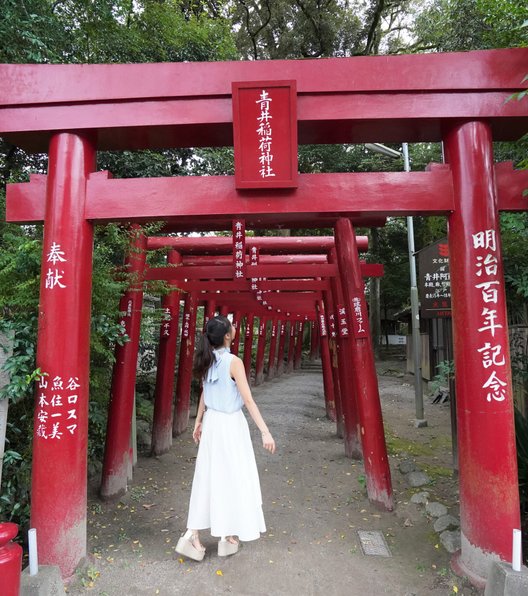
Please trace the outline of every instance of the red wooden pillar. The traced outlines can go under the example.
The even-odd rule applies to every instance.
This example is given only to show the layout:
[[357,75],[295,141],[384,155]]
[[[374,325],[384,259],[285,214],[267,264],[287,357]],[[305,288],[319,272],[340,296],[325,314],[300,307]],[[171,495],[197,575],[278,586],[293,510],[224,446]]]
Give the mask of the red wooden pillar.
[[[154,402],[151,455],[160,455],[168,451],[172,443],[172,410],[174,389],[176,352],[179,326],[180,294],[179,290],[172,290],[169,294],[164,296],[162,300],[162,308],[165,314],[160,327],[160,338]],[[168,256],[168,264],[180,264],[183,258],[177,251],[171,250]]]
[[352,333],[347,341],[350,343],[352,368],[355,372],[354,383],[361,429],[360,433],[366,477],[367,490],[370,501],[389,510],[393,509],[392,487],[386,448],[374,357],[370,336],[363,281],[353,227],[349,219],[342,218],[336,222],[335,231],[336,252],[344,297],[344,304],[351,322]]
[[216,308],[215,301],[213,300],[208,300],[206,303],[204,310],[204,314],[203,331],[205,331],[205,327],[208,321],[215,316]]
[[244,347],[243,360],[247,378],[249,383],[250,378],[252,357],[253,337],[254,315],[249,312],[246,317],[246,321],[244,339]]
[[58,565],[64,577],[71,576],[77,564],[86,554],[87,454],[91,292],[93,228],[84,218],[87,175],[95,169],[95,148],[90,136],[74,133],[56,133],[50,139],[40,291],[37,358],[35,365],[47,374],[38,384],[35,409],[32,474],[31,526],[37,528],[39,539],[39,556],[42,564]]
[[255,370],[255,379],[254,384],[257,385],[261,384],[263,380],[264,361],[265,349],[266,345],[267,325],[268,319],[261,316],[259,320],[258,343],[257,348]]
[[222,305],[220,309],[220,315],[226,317],[228,316],[229,312],[229,307],[225,305]]
[[280,332],[280,321],[273,317],[271,326],[270,337],[270,341],[268,357],[268,365],[267,380],[270,380],[277,376],[277,359],[276,361],[278,336]]
[[321,301],[317,301],[317,311],[318,321],[316,324],[319,330],[318,335],[320,343],[320,349],[323,379],[326,414],[329,419],[335,422],[336,418],[335,393],[330,352],[328,340],[328,327],[324,310],[324,303]]
[[343,420],[340,378],[337,349],[337,330],[332,297],[330,291],[323,291],[323,298],[324,308],[326,315],[326,319],[328,327],[328,341],[334,390],[334,401],[336,416],[336,433],[338,437],[344,438],[344,424]]
[[[343,418],[345,456],[360,460],[362,456],[359,434],[359,420],[356,391],[355,377],[362,374],[361,369],[355,369],[351,364],[352,359],[350,341],[348,337],[342,336],[341,332],[342,326],[340,321],[342,317],[338,311],[343,308],[344,302],[343,289],[339,278],[335,277],[330,279],[334,305],[336,336],[336,346],[338,365],[341,410]],[[336,259],[335,249],[331,249],[328,262],[335,263]]]
[[309,357],[311,361],[313,361],[320,357],[320,338],[319,334],[320,330],[316,322],[311,322],[310,329],[310,355]]
[[233,318],[233,322],[232,323],[236,330],[235,338],[231,345],[230,349],[232,353],[236,356],[238,356],[240,343],[241,325],[242,320],[243,316],[240,311],[235,311]]
[[496,187],[494,175],[491,132],[488,124],[481,122],[468,122],[453,126],[445,136],[445,145],[453,177],[455,208],[449,219],[449,244],[453,313],[456,401],[458,431],[461,532],[461,551],[453,563],[458,572],[468,576],[477,584],[482,584],[488,573],[491,562],[496,559],[511,560],[512,529],[520,527],[519,498],[507,319]]
[[125,266],[130,278],[129,287],[124,293],[120,301],[119,310],[124,313],[121,323],[124,331],[129,336],[129,341],[123,345],[116,345],[110,398],[100,494],[102,498],[111,498],[126,492],[130,454],[130,439],[135,387],[140,332],[143,291],[142,275],[145,267],[146,251],[146,237],[142,234],[139,226],[135,225],[131,227],[131,238],[130,247]]
[[173,421],[173,436],[177,436],[183,433],[187,429],[190,412],[190,399],[192,379],[192,366],[193,362],[196,328],[196,321],[198,297],[196,292],[192,291],[186,295],[183,315],[178,374],[176,389],[176,403]]
[[280,321],[279,334],[279,338],[277,358],[277,369],[276,376],[280,376],[283,374],[285,366],[284,363],[285,345],[286,341],[286,321]]
[[289,326],[289,339],[287,361],[286,372],[290,373],[293,371],[296,340],[296,333],[297,329],[296,321],[291,320]]
[[304,322],[300,320],[297,324],[297,337],[295,346],[294,363],[294,370],[300,369],[301,365],[302,357],[302,353],[304,334]]

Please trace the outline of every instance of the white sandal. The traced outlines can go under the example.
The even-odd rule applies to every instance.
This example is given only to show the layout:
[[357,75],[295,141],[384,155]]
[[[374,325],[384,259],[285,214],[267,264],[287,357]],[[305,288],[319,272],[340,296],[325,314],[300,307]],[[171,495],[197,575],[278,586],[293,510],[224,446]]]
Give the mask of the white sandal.
[[231,542],[222,537],[222,539],[218,543],[218,556],[223,557],[233,555],[237,553],[239,549],[239,541]]
[[205,547],[202,550],[195,547],[192,541],[198,537],[197,533],[193,535],[189,530],[184,535],[182,535],[178,541],[176,548],[176,552],[187,557],[196,561],[202,561],[205,555]]

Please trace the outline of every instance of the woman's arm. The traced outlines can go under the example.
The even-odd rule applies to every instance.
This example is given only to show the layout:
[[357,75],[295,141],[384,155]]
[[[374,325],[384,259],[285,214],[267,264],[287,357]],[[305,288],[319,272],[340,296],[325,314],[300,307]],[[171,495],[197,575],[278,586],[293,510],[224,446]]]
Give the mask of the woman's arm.
[[200,400],[193,432],[193,438],[196,444],[200,441],[202,429],[202,421],[205,408],[204,401],[203,390],[200,397]]
[[263,447],[272,453],[275,453],[275,442],[252,396],[247,379],[243,362],[239,357],[233,357],[230,367],[230,373],[236,383],[245,405],[251,417],[261,432],[262,435]]

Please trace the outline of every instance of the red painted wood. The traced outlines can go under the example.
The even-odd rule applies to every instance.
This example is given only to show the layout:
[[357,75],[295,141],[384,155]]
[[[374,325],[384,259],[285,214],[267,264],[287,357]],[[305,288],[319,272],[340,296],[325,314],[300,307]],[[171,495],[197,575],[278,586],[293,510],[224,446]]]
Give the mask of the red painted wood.
[[331,290],[323,293],[324,299],[323,301],[326,318],[328,338],[328,342],[330,357],[334,391],[335,420],[336,424],[336,435],[340,438],[344,438],[344,427],[342,403],[342,390],[340,386],[340,379],[337,349],[337,329],[335,323],[335,315],[332,295]]
[[[236,330],[235,336],[231,344],[231,351],[234,355],[238,356],[241,337],[241,326],[243,315],[240,309],[234,311],[232,323]],[[229,297],[229,303],[238,307],[240,306],[242,302],[234,297]],[[243,304],[245,304],[247,300],[243,300]]]
[[[221,291],[222,293],[233,292],[245,292],[253,294],[250,289],[250,283],[244,280],[240,281],[235,280],[231,281],[215,281],[205,281],[177,282],[178,287],[186,291],[196,291],[200,292]],[[272,280],[259,283],[263,290],[279,290],[282,292],[295,292],[320,291],[328,288],[329,282],[325,280]],[[155,275],[154,271],[151,269],[151,275]]]
[[304,322],[300,321],[301,322],[297,322],[297,331],[295,348],[294,359],[294,370],[297,370],[301,368],[302,353],[304,334],[304,330],[305,326]]
[[172,431],[174,437],[182,434],[187,428],[189,420],[190,408],[190,400],[192,376],[192,367],[194,352],[196,329],[197,301],[197,295],[194,291],[186,295],[184,309],[182,330],[180,344],[180,352],[176,390],[176,400]]
[[204,319],[203,330],[205,333],[205,327],[208,321],[215,316],[216,308],[216,304],[214,300],[208,300],[206,303],[204,310]]
[[[367,317],[364,324],[368,331],[366,338],[350,337],[342,341],[349,341],[352,368],[357,373],[353,376],[361,430],[360,434],[369,500],[389,510],[393,509],[391,478],[386,448],[374,357],[371,343]],[[354,232],[350,221],[346,219],[339,219],[335,226],[336,249],[344,298],[344,304],[350,314],[353,309],[353,297],[359,295],[361,301],[365,302],[363,281],[361,276]]]
[[[497,203],[493,171],[492,137],[488,126],[482,122],[470,122],[453,126],[445,136],[445,145],[453,173],[457,210],[449,217],[449,246],[452,286],[457,410],[462,551],[457,560],[458,568],[473,576],[486,578],[492,552],[506,562],[511,559],[511,529],[520,527],[517,467],[506,306]],[[498,378],[497,389],[484,387],[493,373]],[[482,348],[486,346],[494,348],[492,355]],[[482,478],[486,478],[486,491],[482,485]]]
[[[333,301],[333,328],[338,368],[340,395],[340,405],[343,422],[343,435],[345,455],[350,458],[361,459],[362,457],[356,389],[354,382],[354,376],[362,374],[361,369],[355,369],[351,364],[351,347],[348,338],[341,337],[339,333],[339,305],[344,304],[344,298],[341,280],[336,277],[331,280],[331,293]],[[333,263],[337,261],[335,247],[329,253],[329,261]]]
[[[39,559],[42,564],[59,565],[64,578],[71,576],[80,559],[86,555],[87,457],[91,291],[93,228],[84,218],[85,192],[87,176],[95,167],[95,148],[92,140],[87,135],[72,133],[54,134],[50,142],[46,201],[47,209],[42,252],[37,351],[36,366],[46,373],[37,390],[33,442],[31,527],[37,528],[39,539]],[[50,255],[58,251],[59,260]]]
[[288,334],[289,338],[287,358],[286,371],[288,373],[292,372],[294,367],[294,361],[296,341],[296,323],[290,320]]
[[20,596],[20,589],[22,565],[22,547],[12,540],[18,535],[18,526],[10,522],[0,523],[0,576],[3,596]]
[[[279,71],[283,79],[296,79],[299,94],[391,91],[410,92],[453,90],[457,91],[499,89],[507,91],[517,88],[525,73],[527,49],[507,49],[433,54],[296,60],[273,60],[218,62],[140,64],[68,65],[0,64],[0,76],[11,92],[0,100],[0,106],[85,101],[133,100],[139,97],[152,99],[157,98],[231,96],[231,81],[275,80]],[[136,114],[147,119],[150,114]],[[144,83],[138,88],[138,79]]]
[[280,334],[280,321],[273,317],[271,326],[270,337],[270,343],[268,357],[268,368],[266,380],[271,380],[277,376],[277,352],[278,338]]
[[[194,266],[164,267],[147,268],[145,274],[146,279],[170,280],[174,281],[187,279],[191,280],[206,279],[233,279],[233,267],[228,265],[214,266],[216,265],[204,266],[198,265]],[[297,279],[302,278],[310,278],[315,276],[322,277],[328,277],[336,275],[336,267],[330,264],[304,265],[282,264],[284,265],[255,265],[245,274],[254,277],[279,278]]]
[[233,128],[233,137],[236,185],[237,189],[248,188],[291,188],[297,186],[298,169],[297,124],[297,106],[296,81],[261,81],[254,82],[232,82]]
[[[279,225],[306,226],[311,222],[317,225],[332,224],[340,214],[353,217],[355,225],[380,225],[380,222],[366,221],[375,214],[378,219],[389,215],[446,214],[454,209],[451,173],[448,169],[440,168],[425,172],[399,173],[307,174],[299,176],[299,189],[293,191],[248,191],[236,193],[231,177],[179,177],[147,179],[106,179],[101,172],[91,176],[88,184],[87,217],[95,221],[147,221],[167,218],[171,229],[188,231],[194,229],[230,229],[233,216],[245,215],[247,224],[257,227]],[[44,220],[44,177],[33,174],[29,183],[7,184],[6,221],[16,223],[34,223]],[[526,210],[526,199],[521,192],[528,184],[528,174],[524,171],[510,171],[509,167],[498,164],[499,196],[499,210],[518,211]],[[164,200],[165,196],[180,196],[177,206]],[[284,202],[287,198],[289,208],[285,213]],[[119,198],[123,196],[128,197],[125,204]],[[391,196],[391,201],[386,201],[385,196]]]
[[243,360],[247,378],[249,383],[250,377],[252,357],[253,337],[254,316],[251,312],[246,315],[245,323],[244,344]]
[[262,383],[264,378],[264,360],[267,336],[268,318],[261,316],[259,321],[257,350],[255,368],[255,377],[254,384],[258,385]]
[[336,422],[335,389],[333,379],[331,357],[329,347],[328,326],[323,301],[318,301],[317,306],[318,320],[315,324],[315,328],[318,329],[317,337],[319,338],[320,352],[323,377],[324,394],[326,415],[331,421]]
[[[308,237],[304,236],[276,237],[269,236],[257,237],[247,236],[246,241],[246,247],[250,249],[255,246],[260,252],[259,262],[263,263],[262,259],[271,254],[286,254],[290,257],[291,253],[296,255],[304,253],[314,254],[321,253],[325,255],[334,245],[334,236],[320,236]],[[185,255],[215,255],[230,254],[232,250],[232,242],[230,238],[213,236],[198,237],[188,236],[184,237],[150,236],[148,240],[147,248],[154,250],[166,247],[171,247],[178,250],[183,256],[186,263]],[[356,240],[361,253],[368,250],[368,236],[357,236]],[[46,176],[40,175],[31,175],[31,181],[35,176],[35,184],[45,184],[45,180],[41,181]]]
[[312,322],[310,328],[310,352],[309,356],[311,361],[313,361],[320,357],[320,345],[319,338],[320,340],[319,327],[317,322]]
[[277,361],[276,376],[281,376],[285,369],[284,357],[285,355],[285,348],[287,336],[287,321],[281,319],[278,334],[279,332],[279,340],[277,352]]
[[[413,213],[441,214],[453,210],[451,178],[449,171],[440,170],[428,172],[417,172],[321,174],[303,174],[299,176],[299,188],[288,190],[236,191],[233,178],[228,176],[150,178],[146,179],[102,179],[98,177],[89,180],[86,218],[96,221],[128,221],[165,219],[170,223],[175,219],[187,229],[192,229],[198,219],[207,216],[213,229],[230,229],[232,219],[239,217],[246,219],[247,227],[261,227],[271,221],[286,223],[295,221],[301,223],[334,221],[340,215],[352,215],[362,213],[375,213],[377,217],[384,215],[405,215]],[[166,202],[166,196],[179,196],[178,202]],[[121,196],[127,196],[127,201],[123,204]]]
[[[505,102],[510,93],[522,89],[527,50],[520,49],[463,53],[344,58],[317,60],[226,62],[192,64],[102,65],[0,65],[0,75],[5,87],[13,90],[0,105],[0,132],[27,131],[23,134],[4,135],[10,140],[32,150],[46,151],[45,135],[31,131],[81,128],[98,130],[98,149],[121,149],[227,145],[232,144],[231,81],[272,80],[277,74],[297,81],[299,96],[298,111],[300,143],[386,141],[390,140],[437,141],[441,138],[439,120],[443,118],[489,118],[493,126],[495,139],[514,139],[526,132],[528,121],[522,102]],[[137,80],[144,82],[140,87],[128,83]]]
[[124,493],[127,488],[129,461],[129,451],[132,417],[135,395],[135,389],[143,294],[143,285],[142,274],[145,266],[146,254],[146,237],[142,235],[139,227],[134,226],[131,231],[130,249],[124,265],[131,278],[130,286],[124,293],[120,301],[119,310],[124,313],[121,323],[130,340],[121,346],[116,344],[108,417],[105,448],[100,493],[102,498],[112,498]]
[[[180,301],[181,295],[179,291],[174,290],[162,298],[162,308],[165,317],[160,326],[160,334],[156,380],[154,395],[154,404],[152,434],[152,445],[151,449],[152,455],[160,455],[168,451],[172,444],[172,413],[175,378],[175,367],[177,343],[179,328]],[[182,257],[176,250],[171,250],[168,255],[168,263],[177,264],[181,262]]]

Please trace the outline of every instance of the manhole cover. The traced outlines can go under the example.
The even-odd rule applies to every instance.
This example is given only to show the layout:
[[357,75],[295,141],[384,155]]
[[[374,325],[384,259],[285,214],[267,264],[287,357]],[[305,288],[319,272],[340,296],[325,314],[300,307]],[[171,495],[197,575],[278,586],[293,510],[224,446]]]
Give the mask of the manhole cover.
[[370,555],[390,557],[392,556],[386,542],[382,532],[380,531],[370,531],[358,530],[358,534],[363,552],[366,555]]

